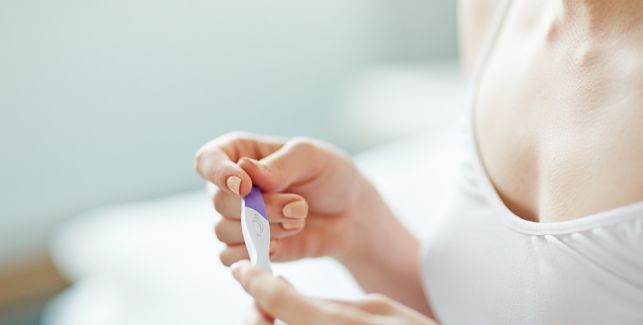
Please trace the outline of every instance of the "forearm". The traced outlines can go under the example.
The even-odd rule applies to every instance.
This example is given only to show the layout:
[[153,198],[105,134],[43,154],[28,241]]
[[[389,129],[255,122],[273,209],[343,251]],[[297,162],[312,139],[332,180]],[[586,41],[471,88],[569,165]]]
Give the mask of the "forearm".
[[355,219],[358,224],[354,225],[349,235],[353,238],[351,242],[351,248],[344,254],[336,257],[351,273],[363,289],[367,292],[384,294],[428,316],[433,317],[420,280],[418,255],[419,251],[419,242],[397,219],[391,210],[370,183],[366,182],[365,188],[358,204],[360,210],[355,212],[363,215]]

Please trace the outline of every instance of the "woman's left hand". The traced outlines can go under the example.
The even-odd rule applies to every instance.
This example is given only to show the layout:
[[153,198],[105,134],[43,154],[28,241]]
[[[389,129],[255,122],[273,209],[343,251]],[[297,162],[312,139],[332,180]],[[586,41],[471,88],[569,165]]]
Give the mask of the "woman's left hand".
[[232,265],[232,275],[255,300],[255,304],[248,314],[246,323],[254,325],[272,325],[275,319],[279,319],[290,325],[307,324],[353,324],[358,325],[365,324],[393,324],[436,325],[437,323],[412,309],[405,306],[383,295],[371,294],[362,299],[347,301],[329,300],[306,297],[297,292],[292,286],[283,279],[274,277],[253,266],[247,261],[241,261]]

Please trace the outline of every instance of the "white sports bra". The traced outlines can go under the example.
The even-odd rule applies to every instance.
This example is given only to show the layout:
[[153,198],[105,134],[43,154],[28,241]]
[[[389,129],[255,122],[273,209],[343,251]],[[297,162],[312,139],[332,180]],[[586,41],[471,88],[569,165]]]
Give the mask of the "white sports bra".
[[507,0],[470,82],[468,103],[471,111],[454,194],[445,215],[435,227],[423,245],[421,253],[421,272],[424,286],[436,317],[443,324],[643,324],[643,202],[564,222],[538,223],[522,219],[510,211],[497,194],[480,161],[473,132],[473,110],[474,96],[483,65],[487,60],[511,3]]

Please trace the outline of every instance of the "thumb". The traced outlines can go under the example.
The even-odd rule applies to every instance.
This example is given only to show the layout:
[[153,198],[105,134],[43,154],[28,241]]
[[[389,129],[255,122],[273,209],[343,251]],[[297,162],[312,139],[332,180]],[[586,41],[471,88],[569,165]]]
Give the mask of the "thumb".
[[289,141],[276,151],[260,160],[248,158],[244,158],[239,161],[239,166],[246,171],[254,183],[265,192],[281,192],[293,184],[302,183],[314,179],[322,172],[323,168],[327,161],[328,157],[320,146],[312,140],[298,138]]

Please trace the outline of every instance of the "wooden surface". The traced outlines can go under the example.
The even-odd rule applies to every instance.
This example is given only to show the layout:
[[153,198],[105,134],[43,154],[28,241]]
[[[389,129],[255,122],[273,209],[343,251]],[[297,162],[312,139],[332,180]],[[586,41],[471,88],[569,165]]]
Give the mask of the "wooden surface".
[[48,256],[42,256],[18,265],[9,267],[0,271],[0,311],[16,308],[23,304],[28,304],[34,301],[41,301],[54,295],[63,289],[68,286],[68,282],[61,275],[52,263]]

